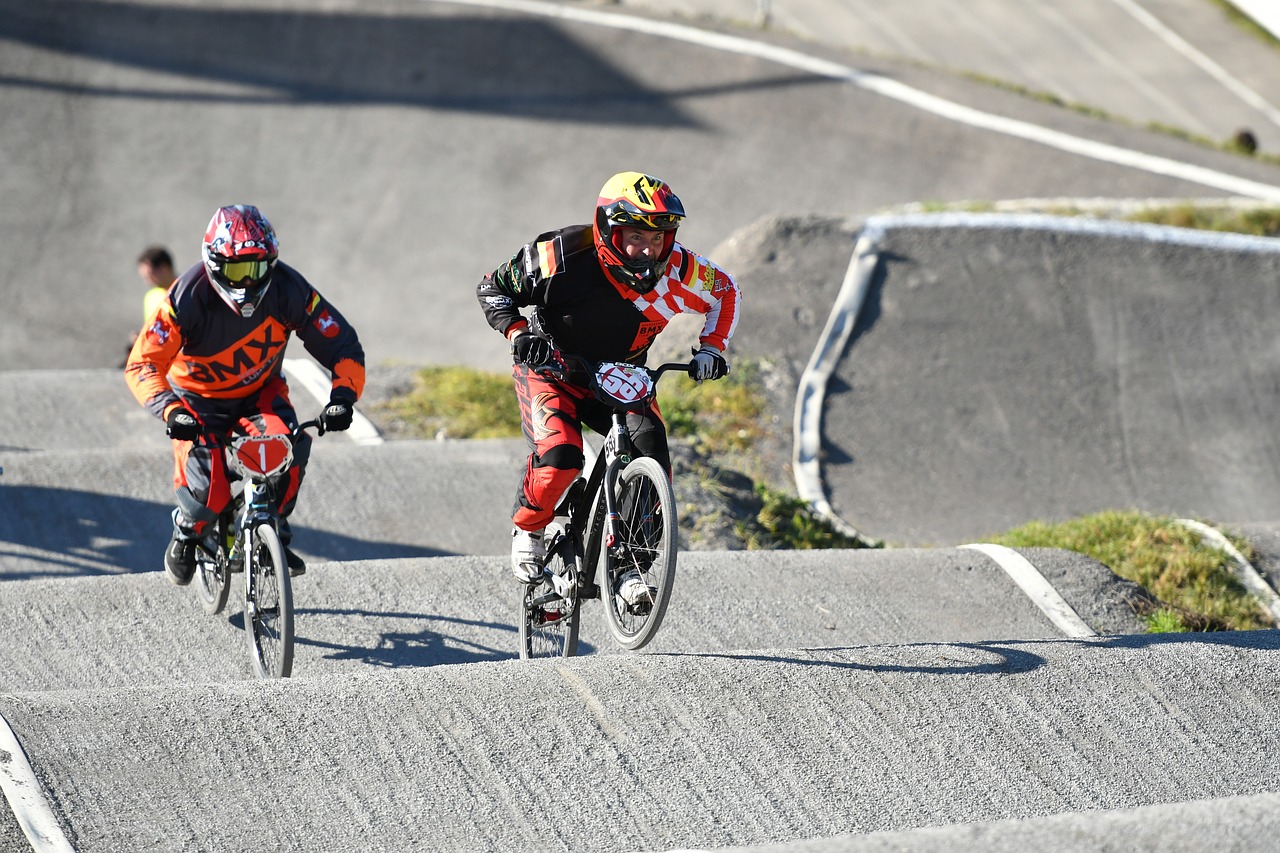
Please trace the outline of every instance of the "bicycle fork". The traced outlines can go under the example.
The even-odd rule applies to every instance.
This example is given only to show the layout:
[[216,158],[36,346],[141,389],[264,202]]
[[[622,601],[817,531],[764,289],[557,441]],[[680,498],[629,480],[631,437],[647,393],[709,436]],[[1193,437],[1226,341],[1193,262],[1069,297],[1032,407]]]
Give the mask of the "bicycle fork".
[[[622,417],[615,413],[613,417],[613,423],[611,441],[606,443],[606,452],[603,491],[606,513],[603,539],[605,547],[611,549],[618,544],[618,529],[620,518],[615,496],[615,491],[621,468],[630,463],[631,457],[627,450],[629,437]],[[615,460],[622,464],[615,465]]]
[[[244,508],[239,527],[239,535],[231,554],[233,560],[237,558],[242,562],[245,576],[245,588],[246,618],[251,621],[257,610],[256,568],[255,563],[256,557],[253,553],[253,533],[259,527],[266,524],[274,524],[274,517],[270,511],[271,493],[265,484],[251,481],[245,485],[244,498]],[[277,571],[288,570],[283,567],[277,567]]]

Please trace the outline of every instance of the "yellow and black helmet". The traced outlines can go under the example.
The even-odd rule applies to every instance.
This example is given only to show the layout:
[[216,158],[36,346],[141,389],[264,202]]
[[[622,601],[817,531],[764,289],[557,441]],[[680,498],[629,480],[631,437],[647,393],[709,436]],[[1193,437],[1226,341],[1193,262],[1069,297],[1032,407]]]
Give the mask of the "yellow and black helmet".
[[[649,175],[630,171],[616,174],[605,183],[599,195],[593,229],[598,258],[604,269],[614,280],[642,293],[652,290],[666,269],[675,241],[675,233],[685,216],[683,204],[666,183]],[[618,231],[621,227],[663,232],[664,238],[662,251],[656,257],[630,258],[626,255]]]

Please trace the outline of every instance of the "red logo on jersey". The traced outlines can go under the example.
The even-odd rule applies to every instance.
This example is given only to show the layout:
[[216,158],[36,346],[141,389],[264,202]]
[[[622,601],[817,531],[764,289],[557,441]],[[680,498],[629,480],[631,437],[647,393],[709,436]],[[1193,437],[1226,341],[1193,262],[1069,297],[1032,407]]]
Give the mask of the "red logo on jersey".
[[332,338],[338,335],[340,331],[340,326],[329,314],[325,309],[316,319],[314,323],[315,327],[326,337]]
[[167,342],[171,333],[171,327],[162,319],[158,318],[148,330],[148,334],[153,341],[162,346]]

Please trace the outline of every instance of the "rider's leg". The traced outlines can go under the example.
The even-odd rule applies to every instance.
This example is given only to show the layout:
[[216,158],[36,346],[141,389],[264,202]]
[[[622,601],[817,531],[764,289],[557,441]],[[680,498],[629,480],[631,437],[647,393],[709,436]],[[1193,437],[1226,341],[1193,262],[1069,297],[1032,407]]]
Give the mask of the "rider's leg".
[[541,577],[541,560],[544,554],[541,531],[554,516],[555,507],[561,496],[582,471],[583,459],[581,426],[577,418],[577,404],[582,394],[565,385],[540,376],[521,365],[515,365],[513,374],[522,420],[522,428],[530,449],[513,508],[512,573],[522,582],[533,582]]
[[626,414],[626,425],[636,449],[643,455],[654,459],[660,463],[670,478],[672,474],[672,467],[665,425],[655,399],[651,407],[645,411]]
[[[230,499],[228,475],[222,453],[207,446],[187,441],[173,441],[175,463],[173,480],[177,505],[173,513],[174,529],[165,553],[164,567],[170,581],[181,586],[189,583],[194,574],[196,562],[196,539],[203,535],[206,527],[217,518]],[[198,415],[207,430],[215,430],[220,423],[218,418],[202,412]]]

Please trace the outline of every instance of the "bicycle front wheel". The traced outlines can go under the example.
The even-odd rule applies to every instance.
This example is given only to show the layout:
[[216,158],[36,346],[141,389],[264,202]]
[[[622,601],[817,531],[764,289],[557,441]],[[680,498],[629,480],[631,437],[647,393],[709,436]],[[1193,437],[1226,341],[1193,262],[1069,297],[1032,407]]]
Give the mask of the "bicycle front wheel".
[[[521,591],[519,603],[520,657],[525,659],[575,656],[578,646],[580,606],[575,583],[571,583],[564,597],[556,593],[549,578],[544,577],[541,582],[525,586]],[[552,546],[547,557],[546,566],[559,577],[572,579],[576,578],[576,549],[570,537],[557,535],[563,531],[558,524],[551,524],[543,534]]]
[[291,583],[282,545],[275,529],[269,524],[261,524],[252,531],[250,552],[247,556],[246,628],[255,675],[263,679],[283,678],[291,675],[294,647],[294,620]]
[[678,536],[674,492],[665,471],[657,461],[646,456],[631,462],[621,473],[618,480],[616,505],[620,516],[613,545],[605,544],[601,589],[609,631],[618,644],[628,650],[638,649],[650,642],[662,623],[670,600],[675,576]]

